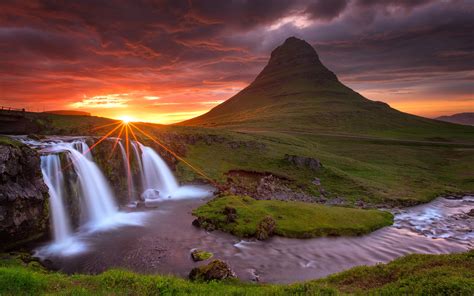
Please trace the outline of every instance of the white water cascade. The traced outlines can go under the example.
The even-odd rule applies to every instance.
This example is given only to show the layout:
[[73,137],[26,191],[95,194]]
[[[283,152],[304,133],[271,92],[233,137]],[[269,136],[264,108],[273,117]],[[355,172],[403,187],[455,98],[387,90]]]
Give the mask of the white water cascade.
[[69,145],[63,145],[63,149],[69,151],[69,157],[71,158],[74,169],[78,176],[84,203],[86,207],[88,219],[88,224],[95,226],[100,225],[108,221],[109,218],[118,212],[118,207],[115,202],[112,192],[104,176],[95,163],[89,159],[80,152],[76,150]]
[[141,185],[142,188],[145,188],[145,179],[143,167],[142,159],[140,156],[139,148],[138,145],[140,145],[136,142],[132,141],[131,143],[133,151],[134,151],[135,158],[138,163],[140,177]]
[[[119,212],[114,196],[106,179],[94,161],[87,145],[83,140],[75,140],[71,142],[60,141],[40,143],[27,142],[41,148],[43,153],[52,153],[41,156],[41,165],[45,182],[49,189],[50,195],[51,221],[54,237],[54,242],[36,250],[39,257],[48,256],[52,254],[66,256],[78,254],[86,250],[88,246],[81,241],[87,234],[95,231],[112,229],[122,225],[141,226],[144,222],[145,213],[129,213]],[[80,189],[78,198],[80,199],[81,213],[86,219],[75,233],[72,231],[63,198],[65,184],[71,180],[65,180],[62,170],[72,168],[77,176]],[[58,153],[65,152],[70,161],[70,165],[62,167]]]
[[135,191],[135,187],[132,175],[131,174],[129,164],[130,159],[128,157],[127,159],[127,154],[125,149],[121,141],[119,141],[118,144],[121,151],[122,158],[124,167],[124,172],[127,179],[128,190],[129,196],[129,202],[131,203],[135,201],[135,195],[134,197]]
[[144,191],[143,195],[145,199],[153,199],[158,197],[157,192],[160,197],[171,197],[178,190],[179,186],[174,176],[169,168],[163,160],[152,148],[139,144],[142,151],[143,174],[144,178]]
[[69,219],[64,204],[64,178],[61,167],[60,159],[58,154],[51,154],[49,155],[41,156],[41,167],[45,183],[49,187],[50,200],[51,216],[54,241],[55,244],[62,244],[67,243],[72,233]]

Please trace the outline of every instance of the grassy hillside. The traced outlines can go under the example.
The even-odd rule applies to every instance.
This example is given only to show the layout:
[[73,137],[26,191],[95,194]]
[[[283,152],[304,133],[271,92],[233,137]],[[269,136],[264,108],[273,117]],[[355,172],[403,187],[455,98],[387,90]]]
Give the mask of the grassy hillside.
[[152,275],[142,275],[122,270],[111,270],[98,275],[90,275],[78,274],[70,276],[57,272],[49,272],[43,269],[36,261],[24,262],[17,257],[9,255],[2,255],[0,262],[0,295],[154,295],[336,295],[347,294],[398,295],[402,294],[417,295],[471,295],[474,290],[474,251],[468,253],[447,255],[411,255],[403,257],[387,264],[381,264],[371,267],[359,267],[318,280],[288,285],[273,285],[242,283],[236,281],[204,283],[200,282],[193,282],[168,276]]

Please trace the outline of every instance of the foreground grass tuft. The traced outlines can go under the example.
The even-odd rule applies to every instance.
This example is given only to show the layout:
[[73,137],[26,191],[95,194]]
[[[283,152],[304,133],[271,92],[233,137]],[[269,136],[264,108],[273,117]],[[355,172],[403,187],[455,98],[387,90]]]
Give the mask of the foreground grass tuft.
[[446,255],[409,255],[386,264],[380,264],[370,267],[357,267],[347,271],[333,275],[323,279],[288,285],[273,285],[242,283],[236,280],[232,280],[220,282],[194,282],[169,276],[153,275],[142,275],[123,270],[113,269],[98,275],[85,275],[81,274],[69,276],[58,272],[49,272],[31,264],[26,264],[19,259],[3,257],[0,261],[0,295],[43,295],[47,294],[76,295],[331,295],[350,294],[393,295],[471,295],[474,290],[474,250],[466,253]]
[[[259,231],[262,219],[270,216],[276,223],[273,234],[286,237],[299,238],[308,238],[322,236],[361,235],[392,224],[394,216],[387,212],[376,210],[367,210],[329,206],[299,202],[293,202],[270,200],[256,200],[250,197],[232,196],[225,196],[213,200],[193,211],[193,215],[197,216],[199,220],[205,224],[207,223],[217,228],[241,237],[254,237]],[[236,213],[229,217],[229,212]]]

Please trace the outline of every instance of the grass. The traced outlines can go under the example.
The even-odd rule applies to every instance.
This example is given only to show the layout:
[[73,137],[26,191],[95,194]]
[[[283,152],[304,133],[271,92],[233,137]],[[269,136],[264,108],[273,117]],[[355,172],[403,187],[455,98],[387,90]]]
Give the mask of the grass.
[[[288,178],[298,187],[312,195],[319,195],[318,188],[311,183],[315,177],[319,178],[329,198],[341,196],[351,203],[360,200],[374,204],[409,205],[426,202],[446,192],[474,192],[474,172],[470,169],[474,164],[474,145],[468,146],[445,145],[430,143],[348,138],[314,134],[280,133],[273,132],[255,133],[238,133],[214,129],[213,133],[225,136],[232,140],[260,143],[265,145],[264,149],[255,149],[251,147],[243,147],[232,149],[225,143],[213,143],[209,144],[201,142],[188,146],[185,159],[201,169],[212,178],[220,182],[226,182],[226,172],[237,169],[264,172],[268,172]],[[323,168],[317,171],[296,167],[284,161],[284,154],[304,156],[319,159],[323,164]],[[184,165],[179,163],[178,174],[183,181],[190,181],[196,176]]]
[[70,276],[57,272],[49,272],[43,269],[35,262],[25,263],[13,256],[4,256],[0,261],[0,295],[110,295],[338,295],[342,294],[401,295],[471,295],[474,290],[474,250],[466,253],[446,255],[411,255],[400,258],[387,264],[380,264],[369,267],[358,267],[322,279],[288,285],[260,284],[243,283],[236,280],[220,282],[194,282],[170,276],[156,275],[142,275],[123,270],[113,269],[98,275],[75,274]]
[[9,137],[4,136],[0,136],[0,145],[4,145],[16,147],[21,147],[23,144],[20,142],[13,139]]
[[[306,238],[322,236],[361,235],[392,224],[393,216],[387,212],[376,210],[367,210],[319,205],[300,202],[291,202],[271,200],[256,200],[249,197],[233,196],[224,196],[213,200],[193,211],[193,215],[215,226],[219,229],[241,237],[255,237],[259,223],[264,217],[271,216],[276,223],[274,234],[281,236],[295,238]],[[226,207],[236,209],[236,218],[234,222],[229,222],[224,211]]]

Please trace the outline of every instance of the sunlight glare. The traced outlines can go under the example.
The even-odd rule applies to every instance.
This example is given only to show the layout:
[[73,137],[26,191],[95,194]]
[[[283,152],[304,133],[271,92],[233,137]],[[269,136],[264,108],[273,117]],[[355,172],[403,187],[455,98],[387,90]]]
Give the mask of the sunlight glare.
[[132,117],[124,115],[124,116],[119,117],[119,118],[123,123],[127,124],[135,120]]

